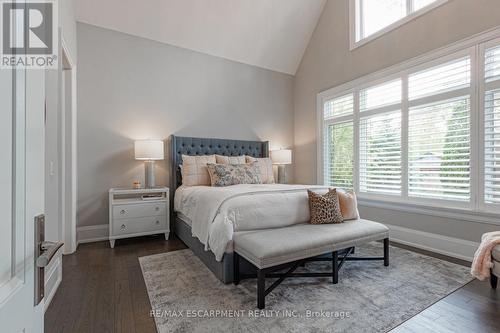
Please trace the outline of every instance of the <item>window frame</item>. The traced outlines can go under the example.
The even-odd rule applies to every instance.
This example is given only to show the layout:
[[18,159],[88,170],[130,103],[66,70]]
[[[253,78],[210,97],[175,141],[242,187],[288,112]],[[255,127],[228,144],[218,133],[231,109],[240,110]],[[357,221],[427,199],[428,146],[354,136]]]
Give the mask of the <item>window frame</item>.
[[362,19],[361,21],[362,9],[361,0],[349,0],[349,29],[350,49],[351,51],[371,41],[376,39],[393,30],[403,25],[408,23],[422,15],[448,2],[450,0],[437,0],[430,4],[415,11],[413,11],[413,0],[406,0],[406,16],[396,21],[372,34],[366,37],[357,40],[362,28]]
[[[485,96],[486,92],[491,90],[500,89],[500,80],[486,83],[485,76],[485,66],[483,61],[483,66],[479,66],[478,75],[479,80],[478,81],[478,105],[480,106],[478,109],[478,115],[480,126],[478,136],[479,140],[478,145],[479,163],[478,167],[479,171],[478,178],[478,206],[479,210],[489,212],[498,211],[500,208],[500,204],[486,203],[485,200],[485,185],[484,187],[485,179],[485,140],[483,140],[485,133],[484,121],[485,117]],[[478,59],[485,59],[486,50],[492,47],[500,45],[500,35],[498,37],[487,41],[479,45],[478,52]]]
[[[499,204],[486,204],[484,196],[484,103],[485,93],[492,84],[485,84],[484,71],[485,64],[484,59],[485,51],[490,47],[500,45],[500,28],[494,28],[484,32],[385,69],[370,74],[317,94],[317,184],[323,184],[323,102],[350,93],[354,93],[354,113],[352,117],[354,124],[354,155],[353,186],[358,195],[360,204],[373,207],[378,207],[452,218],[475,222],[499,225]],[[411,106],[423,104],[424,101],[439,100],[444,97],[464,95],[464,91],[470,98],[470,143],[471,147],[470,166],[470,185],[471,195],[469,203],[465,205],[461,202],[438,199],[408,197],[408,122],[409,110]],[[389,81],[402,78],[402,97],[401,110],[402,122],[401,126],[402,144],[402,181],[401,196],[391,196],[379,194],[359,193],[359,162],[360,158],[359,145],[360,114],[364,116],[366,111],[360,112],[359,99],[359,90]],[[408,78],[410,74],[458,59],[464,56],[469,56],[471,61],[470,86],[450,92],[446,92],[431,96],[426,96],[410,101],[408,97]],[[500,80],[494,85],[500,88]]]

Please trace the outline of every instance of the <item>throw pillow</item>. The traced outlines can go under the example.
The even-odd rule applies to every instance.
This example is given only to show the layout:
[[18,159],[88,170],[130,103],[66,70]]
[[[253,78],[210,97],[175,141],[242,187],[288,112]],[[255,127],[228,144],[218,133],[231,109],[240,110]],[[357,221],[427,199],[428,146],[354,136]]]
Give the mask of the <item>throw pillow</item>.
[[337,194],[336,189],[330,189],[329,192],[323,195],[317,194],[309,190],[308,191],[309,202],[310,210],[310,224],[320,224],[343,223],[343,217],[341,213]]
[[247,155],[246,158],[246,162],[249,163],[257,162],[260,169],[260,177],[263,184],[273,184],[275,183],[273,170],[272,160],[269,158],[255,158]]
[[207,163],[216,163],[215,155],[206,155],[198,156],[182,155],[182,161],[183,161],[181,169],[182,179],[182,184],[186,186],[197,186],[201,185],[206,186],[210,186],[211,183],[207,168]]
[[245,156],[244,155],[240,156],[231,156],[215,155],[217,164],[245,164],[246,162]]
[[252,163],[250,164],[207,164],[208,172],[210,176],[212,186],[218,187],[242,184],[261,184],[260,173],[259,167],[257,163]]
[[344,220],[351,220],[359,218],[359,213],[357,205],[357,200],[355,192],[352,190],[338,190],[337,193],[339,201],[340,209]]

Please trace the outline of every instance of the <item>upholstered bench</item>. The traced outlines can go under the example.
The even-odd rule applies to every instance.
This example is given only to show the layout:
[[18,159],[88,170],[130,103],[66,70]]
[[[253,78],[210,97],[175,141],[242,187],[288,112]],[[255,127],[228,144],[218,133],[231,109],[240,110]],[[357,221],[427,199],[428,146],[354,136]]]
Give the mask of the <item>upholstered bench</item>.
[[492,288],[495,289],[497,288],[498,278],[500,275],[500,245],[497,245],[492,251],[492,260],[493,266],[491,269],[490,283]]
[[[337,224],[324,224],[318,225],[308,224],[299,224],[280,228],[241,232],[235,233],[233,237],[234,255],[234,283],[238,284],[242,279],[256,276],[240,274],[240,256],[255,266],[257,270],[257,307],[262,310],[265,306],[265,296],[281,283],[286,277],[331,277],[333,285],[338,283],[338,272],[345,261],[358,260],[383,260],[385,266],[389,266],[389,229],[382,224],[364,219],[359,219]],[[355,246],[375,240],[384,240],[384,257],[349,257],[354,251]],[[332,261],[332,272],[316,272],[294,273],[295,269],[307,261]],[[267,290],[265,287],[265,278],[279,278]],[[285,273],[274,273],[276,270],[287,269]],[[326,254],[330,256],[322,256]]]

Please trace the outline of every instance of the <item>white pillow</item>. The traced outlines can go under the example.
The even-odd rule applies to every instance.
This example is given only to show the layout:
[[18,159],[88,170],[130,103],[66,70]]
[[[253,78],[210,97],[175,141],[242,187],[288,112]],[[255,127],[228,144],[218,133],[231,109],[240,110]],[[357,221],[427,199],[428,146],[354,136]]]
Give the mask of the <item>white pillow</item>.
[[208,172],[207,165],[209,163],[216,163],[215,155],[208,155],[196,156],[182,155],[182,161],[183,161],[181,170],[182,178],[182,184],[186,186],[196,186],[200,185],[209,186],[211,185],[210,177]]
[[240,156],[231,156],[215,155],[217,165],[218,164],[245,164],[246,162],[246,160],[244,155]]
[[272,160],[269,158],[255,158],[247,155],[246,158],[246,162],[249,163],[257,162],[258,166],[260,169],[260,177],[263,184],[274,184],[275,182],[274,178]]

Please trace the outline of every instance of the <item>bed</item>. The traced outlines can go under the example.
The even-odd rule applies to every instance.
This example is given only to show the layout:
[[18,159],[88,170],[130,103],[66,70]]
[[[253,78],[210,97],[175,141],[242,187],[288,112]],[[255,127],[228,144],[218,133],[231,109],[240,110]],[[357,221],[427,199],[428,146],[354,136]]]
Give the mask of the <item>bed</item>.
[[[173,231],[205,264],[224,284],[233,282],[232,232],[250,232],[270,228],[276,228],[307,221],[309,217],[308,203],[306,199],[306,188],[316,188],[321,191],[327,189],[323,187],[298,185],[260,184],[256,185],[236,185],[220,188],[205,186],[182,186],[181,169],[182,155],[206,155],[217,154],[227,156],[248,155],[254,157],[269,157],[268,142],[184,137],[171,136],[172,191],[174,195],[171,204]],[[240,269],[244,273],[251,273],[255,268],[250,264],[242,263]]]

